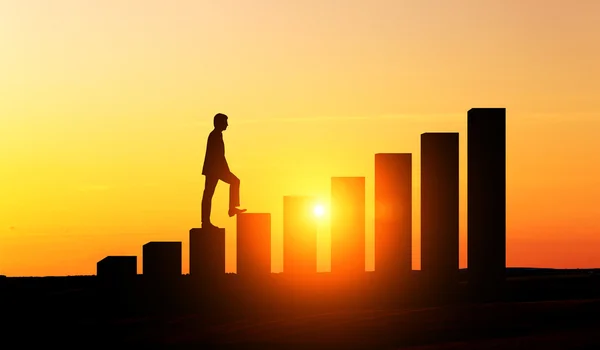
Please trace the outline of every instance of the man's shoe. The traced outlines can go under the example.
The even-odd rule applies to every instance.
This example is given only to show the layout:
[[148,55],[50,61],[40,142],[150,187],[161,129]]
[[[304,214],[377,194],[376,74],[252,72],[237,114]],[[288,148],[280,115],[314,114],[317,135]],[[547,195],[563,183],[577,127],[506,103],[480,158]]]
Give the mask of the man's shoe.
[[209,229],[218,229],[220,228],[216,226],[209,222],[210,223],[204,223],[202,224],[202,228]]
[[233,216],[247,211],[247,209],[244,209],[233,208],[229,209],[228,215],[231,217]]

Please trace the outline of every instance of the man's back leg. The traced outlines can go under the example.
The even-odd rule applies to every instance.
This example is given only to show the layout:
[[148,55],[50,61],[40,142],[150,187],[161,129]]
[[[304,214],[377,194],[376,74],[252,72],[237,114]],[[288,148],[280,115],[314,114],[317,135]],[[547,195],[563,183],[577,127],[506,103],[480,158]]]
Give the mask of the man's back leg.
[[214,194],[216,186],[219,180],[219,177],[210,176],[206,176],[205,186],[202,199],[201,212],[202,228],[218,228],[210,222],[211,206],[212,198]]

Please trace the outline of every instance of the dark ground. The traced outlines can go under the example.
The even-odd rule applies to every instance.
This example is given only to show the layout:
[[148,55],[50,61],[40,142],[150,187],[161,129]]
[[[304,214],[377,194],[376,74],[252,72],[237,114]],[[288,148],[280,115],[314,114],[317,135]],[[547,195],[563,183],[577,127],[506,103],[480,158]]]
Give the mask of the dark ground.
[[75,346],[81,348],[103,345],[161,345],[170,349],[204,348],[221,349],[587,349],[600,349],[600,285],[597,274],[586,270],[540,270],[510,269],[504,296],[487,302],[473,301],[468,295],[464,281],[456,294],[443,296],[438,294],[426,296],[416,286],[385,295],[368,277],[358,285],[339,287],[342,283],[323,276],[303,291],[290,285],[281,277],[275,276],[268,281],[262,281],[259,288],[246,287],[231,274],[218,287],[213,285],[209,294],[184,276],[181,280],[160,284],[139,280],[128,288],[108,288],[99,286],[96,276],[41,278],[0,278],[2,326],[0,330],[2,342],[16,342],[11,348],[21,348],[31,344]]

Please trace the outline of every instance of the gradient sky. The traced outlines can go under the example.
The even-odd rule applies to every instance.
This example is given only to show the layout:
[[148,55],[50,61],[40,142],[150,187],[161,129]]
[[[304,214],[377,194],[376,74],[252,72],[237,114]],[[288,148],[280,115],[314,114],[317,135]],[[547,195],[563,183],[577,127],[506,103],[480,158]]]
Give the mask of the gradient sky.
[[[281,271],[283,195],[316,195],[329,202],[330,176],[367,176],[367,269],[372,269],[374,152],[414,152],[414,268],[419,269],[419,134],[429,131],[457,131],[461,133],[461,267],[466,267],[466,111],[473,107],[507,107],[507,262],[509,266],[564,267],[600,267],[600,160],[600,1],[468,0],[286,0],[159,1],[155,0],[0,0],[0,273],[11,276],[95,274],[96,262],[107,255],[141,255],[141,245],[152,240],[182,240],[184,273],[188,272],[188,230],[200,226],[200,203],[204,182],[201,170],[208,135],[215,112],[228,113],[230,128],[225,132],[226,154],[232,171],[241,179],[242,206],[253,212],[272,212],[273,238],[273,272]],[[235,272],[235,219],[226,216],[228,186],[220,183],[213,202],[213,223],[227,229],[227,271]],[[324,222],[319,238],[319,269],[329,269],[328,223]]]

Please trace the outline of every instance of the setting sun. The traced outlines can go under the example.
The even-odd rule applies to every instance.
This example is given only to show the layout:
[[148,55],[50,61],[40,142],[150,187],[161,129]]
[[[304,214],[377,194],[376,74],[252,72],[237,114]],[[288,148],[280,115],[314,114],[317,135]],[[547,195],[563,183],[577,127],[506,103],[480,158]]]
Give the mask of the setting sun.
[[316,205],[314,208],[314,212],[315,216],[320,217],[322,217],[323,216],[325,211],[323,206],[321,205]]

